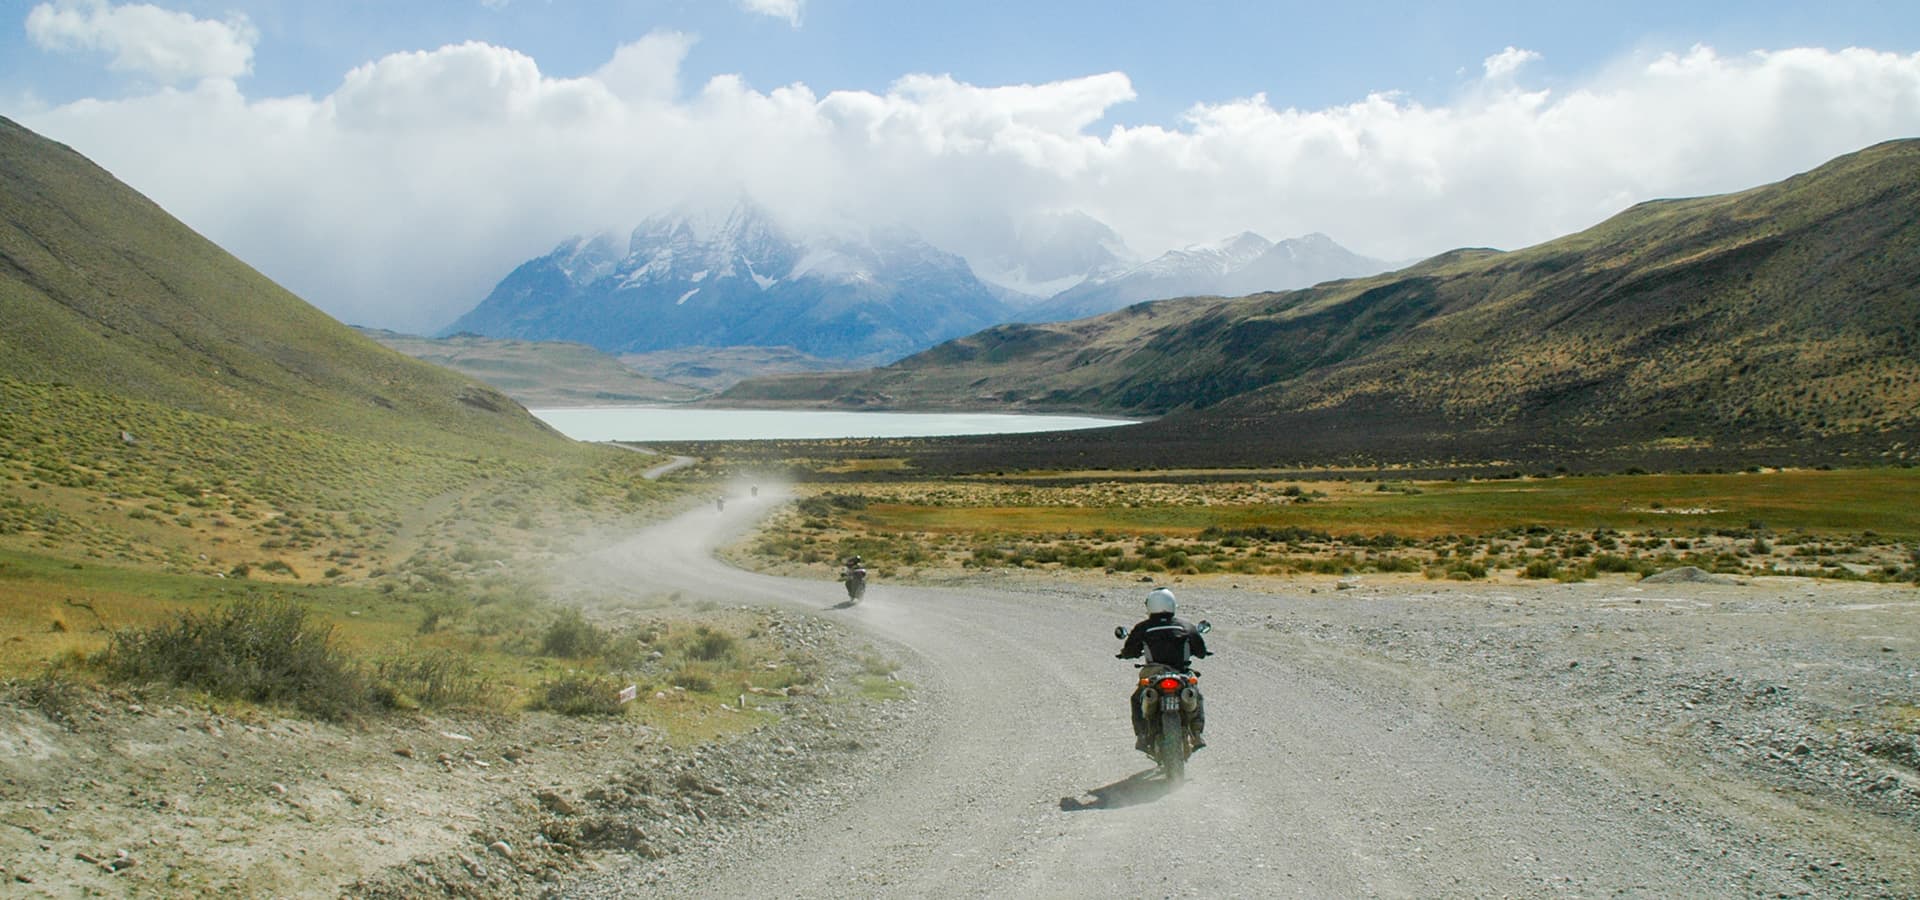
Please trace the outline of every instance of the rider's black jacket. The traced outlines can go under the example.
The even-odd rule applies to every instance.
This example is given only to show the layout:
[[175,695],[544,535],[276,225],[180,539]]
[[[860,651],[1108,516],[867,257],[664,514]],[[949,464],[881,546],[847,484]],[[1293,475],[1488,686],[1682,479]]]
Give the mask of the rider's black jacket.
[[1136,625],[1129,633],[1118,658],[1140,658],[1144,652],[1148,661],[1186,670],[1192,658],[1210,656],[1201,635],[1194,625],[1169,613],[1155,613]]

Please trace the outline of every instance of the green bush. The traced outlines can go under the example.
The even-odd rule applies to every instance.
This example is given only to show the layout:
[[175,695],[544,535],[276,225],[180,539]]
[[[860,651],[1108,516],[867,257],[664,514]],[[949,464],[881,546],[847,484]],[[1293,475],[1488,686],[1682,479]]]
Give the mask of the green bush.
[[1557,564],[1549,559],[1540,558],[1529,561],[1521,573],[1522,577],[1533,579],[1551,578],[1556,576]]
[[405,708],[411,705],[441,707],[477,706],[487,694],[489,685],[468,659],[447,650],[435,650],[382,661],[377,668],[379,683],[376,692],[384,705],[390,708]]
[[541,640],[541,651],[542,655],[575,659],[598,654],[606,647],[609,639],[606,632],[584,619],[583,615],[576,609],[566,609],[549,625]]
[[671,684],[693,692],[710,693],[714,690],[717,684],[715,667],[711,663],[693,662],[686,662],[675,668],[669,675],[667,680]]
[[1637,559],[1632,559],[1613,554],[1602,553],[1593,558],[1591,565],[1598,572],[1651,574],[1653,567],[1649,564]]
[[533,702],[534,708],[570,715],[620,715],[624,711],[618,695],[625,685],[615,678],[581,673],[571,673],[545,683],[536,690]]
[[1457,580],[1475,580],[1487,577],[1488,568],[1485,564],[1474,561],[1464,561],[1456,564],[1448,569],[1448,576]]
[[705,625],[698,625],[692,632],[670,635],[666,641],[663,650],[667,655],[683,659],[707,662],[730,662],[736,660],[739,649],[738,641],[729,633],[717,630]]
[[287,704],[322,718],[340,719],[368,708],[372,695],[362,670],[331,644],[331,627],[310,623],[307,611],[291,601],[248,597],[202,615],[184,613],[168,624],[116,632],[110,639],[105,662],[109,676],[122,681],[157,681],[198,689],[214,695],[263,703]]

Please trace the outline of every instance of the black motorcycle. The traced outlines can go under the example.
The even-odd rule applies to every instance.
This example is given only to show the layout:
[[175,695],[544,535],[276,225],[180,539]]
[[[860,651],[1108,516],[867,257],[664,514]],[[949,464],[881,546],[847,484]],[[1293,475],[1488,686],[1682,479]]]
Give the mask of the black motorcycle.
[[840,578],[844,583],[849,603],[857,603],[863,598],[867,582],[867,570],[861,566],[844,570]]
[[[1200,707],[1199,672],[1150,662],[1135,665],[1140,671],[1138,683],[1138,703],[1148,730],[1148,754],[1171,781],[1183,781],[1185,762],[1194,749],[1190,718]],[[1114,629],[1115,638],[1124,640],[1129,632],[1123,625]],[[1195,627],[1202,635],[1212,628],[1204,619]]]

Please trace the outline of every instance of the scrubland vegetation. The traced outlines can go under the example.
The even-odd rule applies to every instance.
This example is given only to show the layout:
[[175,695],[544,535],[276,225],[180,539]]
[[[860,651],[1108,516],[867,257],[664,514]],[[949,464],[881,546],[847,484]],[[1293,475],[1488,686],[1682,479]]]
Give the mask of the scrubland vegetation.
[[[745,611],[693,610],[662,605],[647,613],[624,615],[618,628],[594,622],[575,607],[556,604],[534,586],[500,577],[417,593],[325,585],[248,585],[193,575],[165,575],[0,551],[0,586],[11,599],[0,608],[0,670],[12,675],[13,693],[58,720],[69,713],[77,690],[86,684],[172,685],[211,704],[275,707],[330,720],[423,709],[495,712],[542,709],[571,714],[636,716],[690,738],[712,736],[686,714],[747,693],[803,693],[820,675],[820,661],[769,636],[763,616]],[[632,685],[638,702],[623,705],[618,694]]]
[[[804,684],[812,670],[761,635],[754,617],[657,605],[647,615],[615,632],[578,612],[593,596],[559,597],[541,578],[548,565],[667,511],[679,493],[640,477],[656,457],[558,442],[550,455],[478,443],[468,454],[228,419],[56,385],[0,383],[0,677],[44,707],[89,684],[169,684],[216,702],[260,705],[333,720],[412,709],[553,710],[570,713],[637,713],[670,725],[677,707]],[[640,701],[622,707],[617,693],[634,684]]]
[[1686,565],[1729,575],[1794,575],[1884,581],[1920,581],[1920,473],[1907,468],[1845,471],[1768,471],[1689,475],[1555,476],[1402,482],[1361,476],[1325,481],[1155,481],[1150,477],[1044,485],[1002,480],[838,483],[802,500],[756,538],[748,550],[760,558],[786,564],[820,565],[857,552],[884,577],[904,572],[1001,567],[1150,573],[1260,575],[1402,573],[1434,579],[1473,580],[1502,577],[1575,581],[1615,574],[1637,576]]

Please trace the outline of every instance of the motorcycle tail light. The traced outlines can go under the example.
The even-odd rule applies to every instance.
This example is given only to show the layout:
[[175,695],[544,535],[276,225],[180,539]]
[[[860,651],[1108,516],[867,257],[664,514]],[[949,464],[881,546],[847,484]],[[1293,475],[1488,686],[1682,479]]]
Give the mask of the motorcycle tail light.
[[1176,693],[1182,686],[1182,682],[1177,678],[1168,677],[1160,679],[1157,686],[1162,692],[1169,693]]

